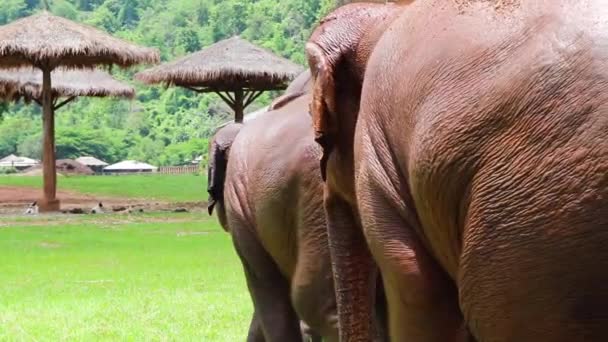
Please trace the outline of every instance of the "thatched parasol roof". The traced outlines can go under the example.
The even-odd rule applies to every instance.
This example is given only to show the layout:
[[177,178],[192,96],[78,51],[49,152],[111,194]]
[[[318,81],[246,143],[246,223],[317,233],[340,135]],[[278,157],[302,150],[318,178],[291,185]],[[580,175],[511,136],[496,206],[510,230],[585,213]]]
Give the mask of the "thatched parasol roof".
[[236,89],[263,90],[282,89],[304,69],[302,67],[276,55],[245,40],[236,36],[229,39],[218,42],[198,52],[186,56],[176,60],[144,71],[137,74],[136,78],[148,84],[159,83],[188,87],[204,87],[219,91],[232,91]]
[[[134,88],[115,79],[109,74],[100,70],[67,70],[63,68],[59,68],[52,72],[53,81],[52,86],[53,97],[72,97],[85,96],[104,97],[108,96],[119,97],[133,98],[135,94]],[[27,99],[40,99],[42,90],[42,71],[30,68],[0,70],[0,98],[14,100],[23,97]]]
[[0,27],[0,68],[29,66],[33,64],[51,62],[51,66],[61,65],[71,67],[89,67],[93,65],[110,65],[114,64],[125,67],[140,63],[157,63],[160,55],[156,49],[144,48],[113,37],[106,33],[95,28],[68,20],[44,11],[38,14],[15,21]]

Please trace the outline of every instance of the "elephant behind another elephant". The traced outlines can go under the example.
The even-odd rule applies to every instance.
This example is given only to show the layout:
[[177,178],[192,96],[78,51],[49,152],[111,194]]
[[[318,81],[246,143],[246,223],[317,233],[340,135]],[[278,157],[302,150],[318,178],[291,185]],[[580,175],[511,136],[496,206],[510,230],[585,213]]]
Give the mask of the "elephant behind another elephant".
[[314,331],[329,341],[336,341],[338,336],[334,288],[326,232],[325,216],[322,204],[322,186],[318,169],[319,148],[313,141],[312,125],[308,110],[309,95],[300,95],[283,104],[279,110],[267,112],[245,125],[235,124],[227,126],[217,133],[212,143],[209,174],[210,213],[216,208],[222,225],[232,236],[235,248],[243,264],[248,285],[255,309],[248,341],[301,341],[300,318]]

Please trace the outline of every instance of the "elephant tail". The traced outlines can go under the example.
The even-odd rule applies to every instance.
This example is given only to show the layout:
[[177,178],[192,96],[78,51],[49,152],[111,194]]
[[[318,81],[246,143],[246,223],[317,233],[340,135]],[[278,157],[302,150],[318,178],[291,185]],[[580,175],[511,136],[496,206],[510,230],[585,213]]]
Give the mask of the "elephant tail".
[[212,141],[209,149],[208,182],[207,193],[208,191],[208,212],[211,216],[217,204],[223,205],[224,195],[224,185],[226,177],[226,172],[228,161],[229,150],[241,129],[244,125],[237,123],[233,123],[221,128],[215,135]]

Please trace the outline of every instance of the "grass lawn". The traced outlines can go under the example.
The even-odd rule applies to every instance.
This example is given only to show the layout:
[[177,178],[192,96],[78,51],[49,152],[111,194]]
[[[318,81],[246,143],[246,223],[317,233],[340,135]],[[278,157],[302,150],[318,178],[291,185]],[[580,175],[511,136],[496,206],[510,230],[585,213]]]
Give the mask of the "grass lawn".
[[147,214],[139,216],[102,216],[65,219],[65,216],[19,219],[3,218],[0,227],[0,341],[241,341],[245,339],[252,310],[240,263],[232,247],[229,237],[214,220],[199,214]]
[[[190,202],[206,200],[206,177],[191,175],[128,175],[126,176],[70,176],[58,177],[58,189],[74,191],[87,194],[135,198],[147,198],[175,202]],[[0,176],[0,185],[33,187],[42,188],[42,178],[38,176]]]

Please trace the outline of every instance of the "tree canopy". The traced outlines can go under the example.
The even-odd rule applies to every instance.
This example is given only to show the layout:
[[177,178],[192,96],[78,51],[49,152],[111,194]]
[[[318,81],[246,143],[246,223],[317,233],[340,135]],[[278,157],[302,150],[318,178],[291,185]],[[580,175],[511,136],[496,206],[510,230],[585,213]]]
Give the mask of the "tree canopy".
[[[162,60],[167,61],[198,50],[215,42],[238,35],[281,56],[305,66],[304,45],[317,21],[341,0],[72,0],[47,0],[50,11],[56,15],[95,26],[121,38],[143,45],[160,49]],[[83,155],[92,155],[109,162],[115,162],[126,158],[135,159],[157,165],[178,165],[207,152],[208,140],[218,125],[232,118],[231,110],[213,94],[198,94],[179,88],[150,87],[133,81],[133,74],[141,69],[112,70],[113,76],[136,86],[137,96],[134,101],[82,98],[56,112],[57,132],[57,158],[73,158]],[[40,159],[41,110],[35,105],[0,103],[0,157],[13,153]],[[43,0],[1,0],[0,5],[0,25],[38,12],[44,8]],[[267,92],[249,110],[254,110],[268,103],[275,94]]]

